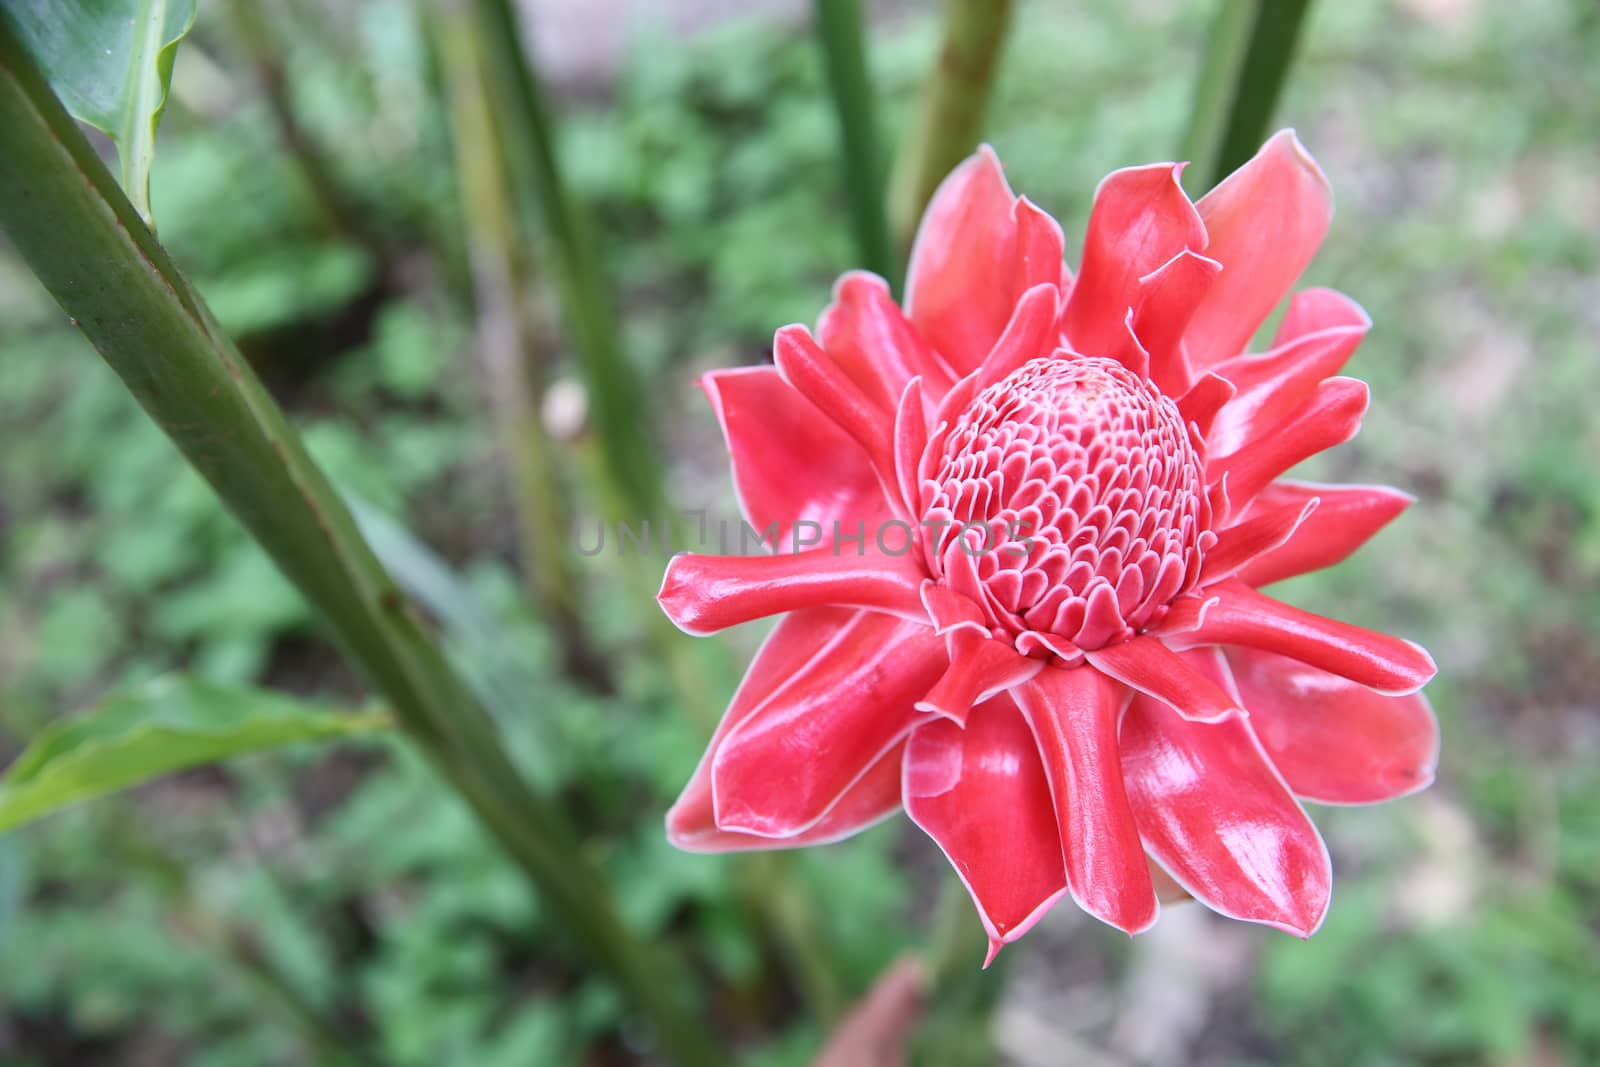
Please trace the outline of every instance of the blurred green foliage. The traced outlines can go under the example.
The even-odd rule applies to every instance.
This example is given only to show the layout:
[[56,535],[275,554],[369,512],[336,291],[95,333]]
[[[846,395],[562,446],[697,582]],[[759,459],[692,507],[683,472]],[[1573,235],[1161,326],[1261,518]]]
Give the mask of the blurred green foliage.
[[[1593,209],[1593,131],[1600,127],[1600,22],[1585,4],[1359,1],[1317,6],[1282,113],[1331,172],[1340,214],[1308,281],[1339,286],[1367,305],[1378,325],[1350,368],[1375,386],[1364,435],[1309,476],[1391,482],[1419,493],[1414,511],[1346,565],[1291,588],[1302,605],[1417,636],[1438,654],[1445,760],[1433,791],[1381,810],[1320,812],[1340,873],[1330,922],[1311,942],[1249,933],[1258,962],[1204,1036],[1214,1062],[1337,1065],[1600,1062],[1594,931],[1600,927],[1600,744],[1593,727],[1600,672],[1600,450],[1593,280],[1600,263],[1600,217]],[[793,964],[750,918],[747,864],[672,851],[657,819],[699,756],[707,709],[678,706],[662,665],[625,655],[618,693],[602,696],[567,685],[507,561],[514,538],[470,361],[455,191],[426,37],[400,0],[371,0],[330,19],[283,56],[287,102],[340,197],[320,198],[242,62],[236,27],[207,5],[179,68],[153,181],[160,232],[341,483],[434,545],[501,640],[451,643],[494,706],[522,763],[579,818],[638,930],[682,944],[722,992],[712,1015],[764,1065],[804,1064],[819,1035],[811,1023],[793,1027]],[[632,1048],[613,989],[574,966],[561,938],[455,800],[402,745],[375,740],[328,750],[267,754],[156,784],[0,841],[0,1063],[170,1062],[213,1067],[347,1061],[305,1021],[307,1010],[381,1064],[614,1062]],[[0,748],[8,756],[45,724],[108,689],[180,667],[219,684],[263,683],[350,700],[360,694],[282,581],[12,259],[0,257],[0,539]],[[596,210],[625,300],[630,352],[653,377],[674,446],[706,441],[708,420],[686,382],[695,368],[759,360],[775,325],[813,320],[852,254],[819,55],[802,34],[752,18],[661,48],[643,30],[608,102],[575,106],[563,134],[573,186]],[[1075,249],[1096,183],[1111,166],[1168,157],[1181,138],[1206,5],[1090,3],[1062,6],[1025,3],[993,112],[992,138],[1016,187],[1061,218]],[[844,845],[803,853],[787,870],[822,903],[819,940],[852,995],[913,940],[943,872],[914,834],[893,822]],[[899,129],[936,35],[925,20],[893,18],[872,39],[885,130]],[[595,568],[594,612],[626,648],[650,597]],[[1120,976],[1124,951],[1078,928],[1071,962]],[[677,482],[723,481],[719,454],[685,457]],[[268,4],[279,32],[294,32],[305,4]]]

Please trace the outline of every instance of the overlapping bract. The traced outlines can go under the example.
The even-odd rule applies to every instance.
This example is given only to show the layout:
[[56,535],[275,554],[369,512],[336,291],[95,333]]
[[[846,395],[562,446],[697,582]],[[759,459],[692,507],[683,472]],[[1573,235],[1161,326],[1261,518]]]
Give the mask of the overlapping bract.
[[[667,823],[675,844],[704,851],[809,845],[842,838],[901,808],[941,846],[973,896],[994,950],[1021,935],[1065,893],[1099,919],[1133,933],[1155,921],[1158,883],[1175,884],[1221,913],[1308,936],[1323,920],[1332,883],[1328,853],[1297,799],[1363,804],[1406,794],[1431,782],[1438,744],[1434,717],[1419,691],[1435,667],[1417,645],[1297,610],[1258,591],[1260,585],[1337,563],[1405,508],[1410,497],[1378,486],[1319,486],[1283,479],[1290,466],[1354,436],[1368,400],[1364,384],[1336,375],[1370,325],[1359,306],[1329,289],[1295,293],[1267,352],[1243,350],[1313,256],[1332,218],[1328,183],[1290,131],[1195,204],[1168,163],[1115,171],[1098,188],[1076,277],[1064,265],[1061,228],[1028,200],[1014,196],[988,148],[953,172],[930,205],[913,251],[903,311],[876,276],[843,276],[815,334],[795,325],[777,332],[774,366],[713,372],[704,383],[724,432],[746,521],[779,537],[770,557],[675,557],[659,595],[667,614],[692,633],[781,614]],[[864,535],[791,552],[799,528]]]

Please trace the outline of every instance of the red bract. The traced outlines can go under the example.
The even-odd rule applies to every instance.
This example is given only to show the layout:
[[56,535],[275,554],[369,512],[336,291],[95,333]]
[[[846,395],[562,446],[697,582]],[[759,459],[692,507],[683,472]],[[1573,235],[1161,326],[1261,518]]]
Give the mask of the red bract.
[[1258,586],[1339,562],[1411,501],[1395,489],[1284,481],[1286,469],[1355,435],[1368,398],[1364,383],[1335,375],[1370,325],[1358,305],[1329,289],[1295,293],[1267,352],[1242,351],[1315,253],[1332,216],[1328,183],[1292,133],[1285,132],[1197,204],[1187,198],[1170,163],[1115,171],[1097,190],[1078,276],[1064,269],[1061,228],[1008,185],[987,148],[950,175],[928,208],[913,252],[903,312],[876,276],[846,274],[814,335],[798,325],[777,332],[775,366],[712,372],[704,383],[727,440],[745,519],[775,540],[769,557],[678,556],[670,563],[659,599],[672,620],[693,634],[781,613],[667,824],[676,845],[703,851],[807,845],[843,838],[901,807],[943,848],[974,898],[994,950],[1020,936],[1065,892],[1096,917],[1132,933],[1154,922],[1161,872],[1218,912],[1308,936],[1323,920],[1332,884],[1328,851],[1296,798],[1359,804],[1406,794],[1430,783],[1436,758],[1436,721],[1418,690],[1436,671],[1426,651],[1406,641],[1304,612],[1258,592]]

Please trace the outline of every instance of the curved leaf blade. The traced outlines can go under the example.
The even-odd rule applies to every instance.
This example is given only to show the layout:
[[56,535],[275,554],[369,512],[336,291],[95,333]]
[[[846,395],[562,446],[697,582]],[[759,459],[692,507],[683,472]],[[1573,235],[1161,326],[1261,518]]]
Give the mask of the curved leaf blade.
[[34,0],[26,4],[0,7],[0,17],[9,18],[22,43],[45,72],[58,96],[74,117],[104,132],[118,145],[121,185],[147,224],[150,220],[148,189],[156,128],[167,98],[177,46],[190,30],[196,15],[196,0]]
[[68,806],[129,787],[170,772],[298,742],[327,741],[384,730],[392,725],[387,714],[376,712],[342,713],[275,692],[215,685],[177,676],[164,676],[113,695],[90,712],[53,725],[36,737],[0,778],[0,833]]

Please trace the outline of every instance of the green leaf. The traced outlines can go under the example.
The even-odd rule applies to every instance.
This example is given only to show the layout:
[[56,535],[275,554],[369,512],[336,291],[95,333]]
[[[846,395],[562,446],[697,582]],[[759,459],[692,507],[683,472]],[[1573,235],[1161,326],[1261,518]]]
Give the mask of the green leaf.
[[1183,156],[1192,162],[1187,183],[1202,191],[1212,187],[1253,156],[1265,138],[1294,57],[1296,43],[1312,0],[1222,0],[1217,10],[1206,57],[1195,91]]
[[117,144],[121,166],[120,184],[147,223],[152,220],[149,205],[149,174],[154,152],[155,131],[167,97],[177,45],[192,27],[196,13],[196,0],[35,0],[4,9],[29,52],[44,70],[59,97],[74,117],[104,132]]
[[386,713],[340,713],[287,696],[260,690],[218,686],[176,676],[165,676],[113,695],[91,712],[54,725],[38,735],[0,778],[0,833],[67,806],[128,787],[166,773],[289,743],[335,739],[386,729],[392,724]]

